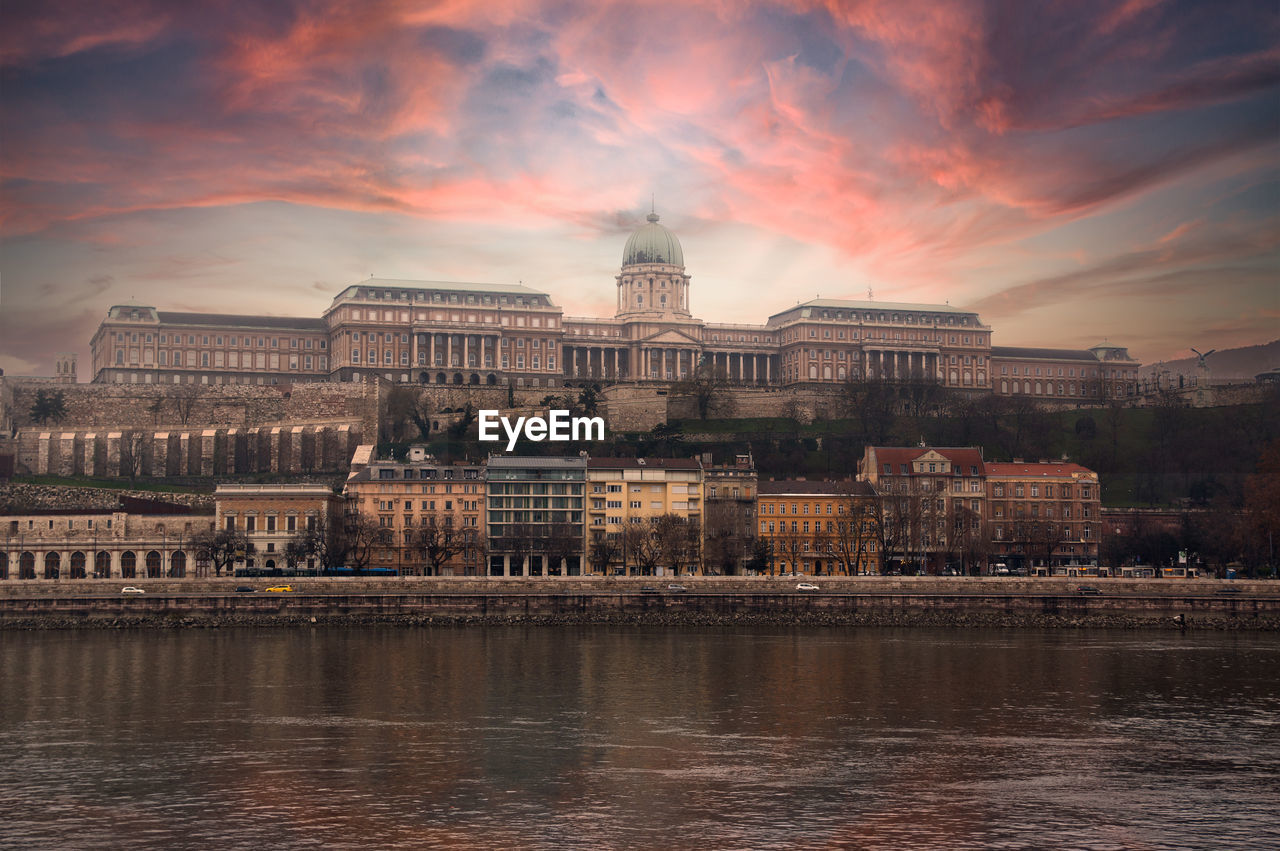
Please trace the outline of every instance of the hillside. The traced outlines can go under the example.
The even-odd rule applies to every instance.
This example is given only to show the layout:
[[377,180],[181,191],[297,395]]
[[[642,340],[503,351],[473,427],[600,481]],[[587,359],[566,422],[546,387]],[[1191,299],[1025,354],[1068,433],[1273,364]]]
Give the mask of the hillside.
[[[1207,362],[1214,380],[1233,379],[1253,380],[1256,375],[1264,371],[1280,366],[1280,339],[1265,344],[1217,351],[1209,357]],[[1197,358],[1193,353],[1190,357],[1164,362],[1161,366],[1175,374],[1182,374],[1190,377],[1197,373]]]

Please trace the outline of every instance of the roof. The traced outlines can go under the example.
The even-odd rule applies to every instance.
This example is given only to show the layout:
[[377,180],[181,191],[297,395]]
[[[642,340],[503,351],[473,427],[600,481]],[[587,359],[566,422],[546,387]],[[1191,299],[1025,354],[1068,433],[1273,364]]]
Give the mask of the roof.
[[898,303],[861,300],[827,299],[813,299],[771,315],[770,320],[802,308],[825,308],[878,311],[937,312],[942,313],[971,315],[976,316],[976,312],[959,308],[945,304]]
[[634,231],[627,241],[624,248],[623,266],[651,263],[685,266],[681,244],[674,234],[667,228],[657,223],[660,217],[654,211],[647,216],[647,223]]
[[783,480],[779,481],[759,481],[757,492],[759,496],[784,495],[833,495],[874,496],[874,490],[868,482],[848,480]]
[[1098,358],[1088,350],[1055,349],[1026,347],[1003,347],[991,346],[991,358],[1017,358],[1040,359],[1077,360],[1093,363],[1098,363]]
[[400,279],[370,278],[345,288],[334,298],[340,298],[354,289],[367,288],[388,288],[454,292],[466,292],[545,296],[545,293],[520,284],[513,284]]
[[[408,480],[419,481],[483,481],[484,467],[478,464],[452,464],[429,461],[416,462],[376,461],[365,467],[348,475],[347,482],[381,481],[394,480],[399,481]],[[474,471],[476,475],[466,476],[465,471]],[[383,470],[391,472],[389,476],[383,476]],[[463,471],[456,476],[452,475],[454,471]],[[429,471],[438,475],[424,475]],[[406,471],[416,471],[409,475]]]
[[[938,453],[956,465],[971,468],[976,466],[981,475],[984,468],[984,463],[980,449],[975,447],[939,447],[931,446],[917,447],[872,447],[877,463],[881,465],[888,463],[895,465],[908,464],[931,451]],[[899,474],[896,466],[892,475]]]
[[1074,463],[1058,462],[1009,463],[993,462],[988,462],[986,468],[988,476],[1035,476],[1068,478],[1082,474],[1095,475],[1094,471]]
[[15,508],[0,512],[5,516],[60,516],[83,515],[108,515],[120,512],[138,515],[163,516],[176,515],[211,514],[212,510],[198,511],[191,506],[129,496],[119,496],[116,507],[69,507],[47,508]]
[[285,317],[158,311],[158,318],[161,323],[180,325],[207,326],[232,326],[280,330],[327,331],[328,327],[323,319],[298,317]]
[[493,455],[488,458],[487,463],[488,468],[508,468],[521,469],[525,468],[566,469],[586,469],[586,459],[581,456],[572,457],[550,456],[507,456]]
[[700,460],[693,458],[633,458],[629,457],[615,458],[603,458],[591,457],[588,461],[588,469],[649,469],[656,468],[665,469],[696,470],[701,468]]

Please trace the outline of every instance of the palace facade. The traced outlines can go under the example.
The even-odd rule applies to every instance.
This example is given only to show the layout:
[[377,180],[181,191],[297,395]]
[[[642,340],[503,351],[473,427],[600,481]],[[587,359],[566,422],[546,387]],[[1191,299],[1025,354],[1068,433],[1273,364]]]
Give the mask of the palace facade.
[[627,241],[617,278],[614,318],[566,317],[548,294],[520,285],[369,279],[343,289],[320,318],[252,316],[174,312],[147,306],[112,306],[91,341],[93,381],[133,383],[277,384],[313,381],[362,381],[376,377],[400,383],[553,387],[585,380],[667,382],[688,378],[702,365],[741,385],[776,386],[840,383],[850,379],[936,381],[949,388],[1079,402],[1135,394],[1140,364],[1122,347],[1103,344],[1087,350],[993,347],[992,330],[976,313],[951,306],[818,298],[770,315],[762,325],[713,323],[693,317],[690,304],[691,282],[678,238],[652,212]]

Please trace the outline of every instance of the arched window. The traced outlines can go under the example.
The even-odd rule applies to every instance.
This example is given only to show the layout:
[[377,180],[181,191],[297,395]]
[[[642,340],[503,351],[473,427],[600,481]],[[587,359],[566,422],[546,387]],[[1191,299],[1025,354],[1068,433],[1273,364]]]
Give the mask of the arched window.
[[136,578],[136,573],[137,561],[136,554],[132,551],[126,551],[120,556],[121,577],[129,579]]
[[46,554],[44,561],[44,579],[55,579],[59,578],[61,561],[59,552],[50,552]]
[[146,557],[146,574],[148,578],[157,578],[161,576],[161,563],[162,561],[160,553],[156,551],[149,551]]

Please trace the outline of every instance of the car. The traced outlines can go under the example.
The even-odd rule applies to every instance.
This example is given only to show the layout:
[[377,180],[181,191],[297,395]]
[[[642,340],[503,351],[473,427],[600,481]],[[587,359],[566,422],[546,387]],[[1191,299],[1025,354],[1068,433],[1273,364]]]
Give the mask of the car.
[[671,592],[678,593],[682,593],[687,591],[687,587],[682,584],[676,583],[672,583],[667,586],[667,590]]
[[1236,594],[1241,593],[1240,587],[1228,586],[1226,587],[1221,587],[1216,590],[1216,593],[1223,594]]
[[234,590],[238,593],[251,593],[256,592],[256,589],[250,586],[239,586]]
[[1096,596],[1100,596],[1103,592],[1097,587],[1085,585],[1077,586],[1077,593],[1081,595]]
[[141,594],[145,593],[144,589],[138,587],[132,586],[127,586],[122,588],[121,593],[124,594]]
[[802,582],[796,585],[796,591],[816,591],[820,590],[818,585],[807,582]]
[[265,591],[269,593],[284,593],[293,592],[294,590],[291,585],[278,585],[265,588]]
[[660,593],[656,587],[650,586],[642,586],[640,589],[640,593],[645,594],[656,594]]

